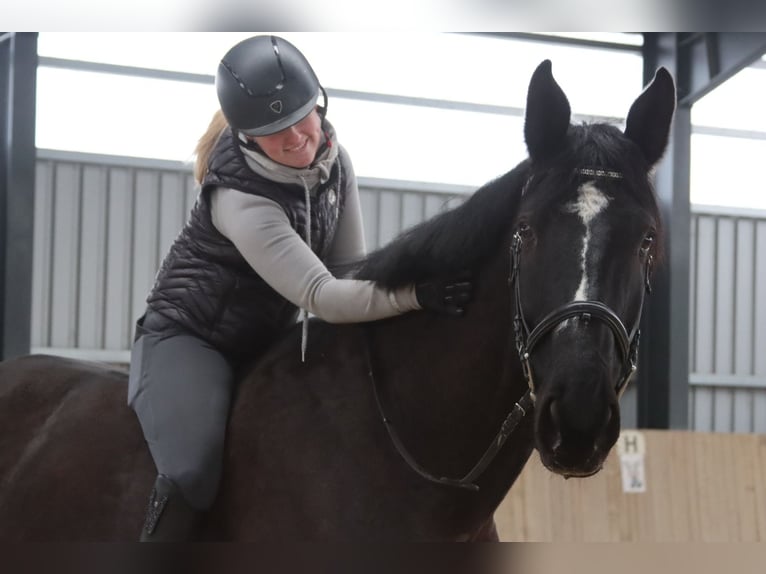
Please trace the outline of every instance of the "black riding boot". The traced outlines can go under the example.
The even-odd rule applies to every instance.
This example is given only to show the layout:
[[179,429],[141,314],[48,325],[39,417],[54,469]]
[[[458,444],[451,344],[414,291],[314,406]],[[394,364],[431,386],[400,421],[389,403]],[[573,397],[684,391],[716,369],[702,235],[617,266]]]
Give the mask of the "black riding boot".
[[158,475],[149,499],[144,526],[141,532],[140,542],[181,542],[191,540],[200,521],[201,512],[190,507],[177,485],[167,475]]

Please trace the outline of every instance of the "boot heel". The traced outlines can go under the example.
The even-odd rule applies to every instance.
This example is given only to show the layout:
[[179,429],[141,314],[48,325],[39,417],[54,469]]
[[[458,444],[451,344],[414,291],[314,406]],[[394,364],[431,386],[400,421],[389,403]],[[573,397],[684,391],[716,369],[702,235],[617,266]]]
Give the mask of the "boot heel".
[[192,508],[185,499],[179,488],[174,481],[165,475],[160,474],[157,477],[148,502],[145,520],[139,541],[144,542],[178,542],[191,540],[201,520],[202,513]]

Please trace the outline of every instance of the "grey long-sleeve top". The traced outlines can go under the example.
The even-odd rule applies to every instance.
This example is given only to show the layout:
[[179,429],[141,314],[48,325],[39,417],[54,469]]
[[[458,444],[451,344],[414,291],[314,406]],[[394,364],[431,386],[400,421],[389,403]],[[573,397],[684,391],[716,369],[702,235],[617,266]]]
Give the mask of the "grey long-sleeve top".
[[211,195],[211,213],[214,226],[234,244],[251,267],[274,289],[292,303],[330,323],[360,322],[386,318],[420,308],[412,285],[389,292],[370,281],[335,278],[328,268],[347,263],[364,255],[365,251],[360,203],[357,185],[348,188],[345,207],[326,266],[294,230],[282,208],[273,200],[225,188],[217,188]]

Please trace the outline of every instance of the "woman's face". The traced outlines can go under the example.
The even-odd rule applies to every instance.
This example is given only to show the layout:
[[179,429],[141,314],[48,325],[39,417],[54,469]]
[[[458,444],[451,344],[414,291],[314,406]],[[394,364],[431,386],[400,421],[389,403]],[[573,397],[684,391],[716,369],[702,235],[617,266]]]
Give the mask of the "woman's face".
[[281,164],[295,168],[304,168],[309,166],[314,159],[318,148],[321,142],[321,120],[315,108],[311,113],[299,122],[279,132],[266,136],[257,136],[253,138],[269,158]]

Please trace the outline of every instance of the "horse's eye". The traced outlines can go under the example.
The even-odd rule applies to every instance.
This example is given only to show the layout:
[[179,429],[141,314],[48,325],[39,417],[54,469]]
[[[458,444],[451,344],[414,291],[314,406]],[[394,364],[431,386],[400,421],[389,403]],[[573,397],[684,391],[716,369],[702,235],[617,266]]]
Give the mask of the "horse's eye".
[[654,243],[656,236],[654,232],[648,232],[644,237],[641,244],[640,251],[641,255],[646,255],[651,249]]
[[524,222],[520,222],[517,227],[517,231],[522,237],[527,236],[531,233],[531,228],[528,223]]

